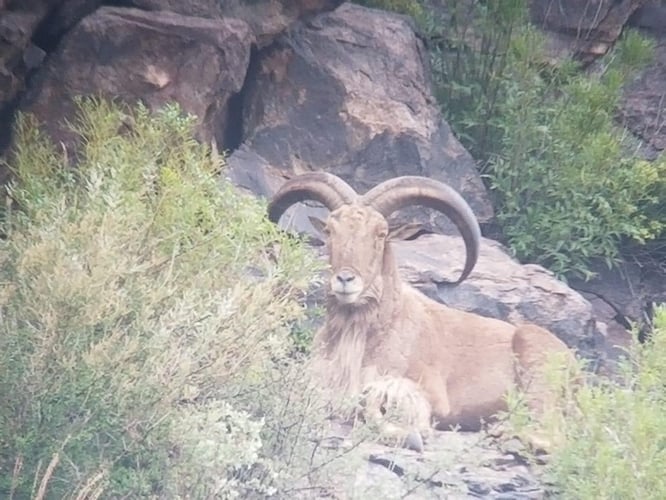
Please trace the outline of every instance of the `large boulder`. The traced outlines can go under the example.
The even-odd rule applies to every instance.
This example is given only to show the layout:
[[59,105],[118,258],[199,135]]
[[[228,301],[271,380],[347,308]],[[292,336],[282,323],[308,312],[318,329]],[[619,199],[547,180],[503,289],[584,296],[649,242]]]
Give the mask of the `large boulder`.
[[[28,77],[39,70],[42,63],[52,52],[57,51],[62,38],[78,24],[80,20],[96,11],[101,5],[113,3],[100,0],[0,0],[0,156],[11,143],[11,127],[16,107],[26,89]],[[249,40],[260,47],[270,44],[274,38],[283,32],[295,21],[336,7],[343,0],[254,0],[250,2],[243,0],[125,0],[121,2],[112,2],[127,8],[134,7],[149,11],[169,11],[189,17],[201,17],[209,20],[235,18],[246,22],[253,35]],[[163,23],[168,32],[171,21],[151,12],[144,14],[155,22],[146,26],[140,33],[145,34]],[[222,69],[223,74],[232,71],[236,74],[234,89],[243,78],[246,68],[218,68],[213,56],[211,70]],[[203,86],[218,83],[209,76],[198,83]],[[105,46],[104,36],[100,32],[97,45]],[[139,44],[135,50],[152,49],[148,44]],[[5,169],[0,165],[0,184],[5,178]],[[196,46],[202,42],[203,36],[194,36]],[[185,62],[177,56],[172,66]],[[230,145],[223,141],[222,147],[236,147],[236,143]],[[193,79],[199,77],[198,70],[191,72]],[[203,51],[201,58],[210,56],[210,51]],[[193,111],[203,111],[200,106],[194,106]],[[61,58],[59,64],[72,62]],[[188,60],[198,61],[188,53]],[[104,87],[99,91],[104,92],[111,89]],[[224,109],[224,94],[220,104]],[[110,35],[119,36],[115,29]],[[102,28],[104,24],[96,23],[97,27]],[[204,27],[203,31],[209,31],[210,27]]]
[[[433,96],[427,55],[408,18],[351,4],[344,4],[333,12],[320,15],[298,25],[268,48],[260,52],[247,80],[249,84],[244,96],[242,147],[229,158],[229,176],[235,182],[265,196],[272,195],[276,187],[288,177],[312,170],[324,170],[341,176],[361,193],[384,180],[401,175],[424,175],[449,183],[467,199],[481,222],[491,219],[492,209],[473,159],[457,140],[443,119]],[[445,218],[421,210],[406,214],[438,229],[451,232],[451,226]]]
[[543,29],[549,34],[550,46],[553,55],[560,55],[573,56],[584,62],[591,62],[600,56],[606,54],[620,35],[625,25],[633,13],[640,7],[644,0],[597,0],[593,2],[589,0],[560,0],[556,2],[549,0],[530,0],[530,14],[532,22]]
[[186,111],[198,116],[198,137],[205,142],[215,137],[220,145],[224,143],[230,99],[241,90],[248,65],[253,39],[248,24],[238,19],[208,19],[184,16],[165,11],[148,12],[135,9],[103,7],[84,19],[62,39],[57,49],[33,80],[20,105],[21,110],[32,112],[43,122],[54,139],[70,146],[74,137],[62,125],[63,116],[71,118],[74,111],[73,98],[79,95],[99,95],[133,103],[139,100],[155,109],[175,100]]
[[237,18],[246,21],[253,31],[258,46],[263,47],[272,42],[275,37],[283,32],[295,21],[324,11],[330,10],[340,4],[343,0],[254,0],[250,2],[246,0],[129,0],[130,5],[149,10],[168,10],[186,15],[212,18],[229,17]]
[[[0,156],[11,143],[11,128],[16,105],[25,89],[28,76],[39,69],[51,46],[55,44],[61,35],[83,17],[93,11],[100,4],[102,0],[0,0]],[[5,183],[7,172],[6,167],[0,164],[0,184]]]
[[39,66],[45,55],[45,44],[65,32],[83,17],[96,9],[102,0],[34,0],[12,1],[0,0],[0,110],[8,105],[24,88],[26,75]]

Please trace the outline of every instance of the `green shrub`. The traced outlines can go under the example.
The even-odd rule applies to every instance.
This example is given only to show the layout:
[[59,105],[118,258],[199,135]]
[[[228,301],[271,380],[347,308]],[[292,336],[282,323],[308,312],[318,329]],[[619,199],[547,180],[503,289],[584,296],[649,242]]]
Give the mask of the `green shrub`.
[[[498,219],[509,244],[519,258],[543,264],[559,275],[575,274],[589,277],[591,260],[604,259],[609,266],[613,265],[625,241],[644,242],[659,236],[666,227],[666,215],[657,209],[666,191],[666,159],[648,163],[630,152],[626,132],[616,126],[613,119],[623,85],[631,71],[644,61],[644,54],[649,51],[635,35],[628,35],[618,46],[615,52],[604,63],[602,72],[597,76],[569,75],[550,80],[535,75],[531,69],[518,63],[511,68],[513,83],[508,88],[500,106],[503,122],[502,149],[489,161],[488,174],[495,194]],[[534,47],[533,35],[529,34],[523,45]]]
[[446,17],[430,17],[426,30],[433,42],[432,63],[438,97],[445,115],[458,137],[480,163],[492,192],[498,220],[507,243],[519,259],[543,264],[560,276],[573,275],[589,276],[591,262],[602,259],[611,267],[623,248],[666,236],[666,157],[652,163],[641,160],[632,148],[627,132],[615,124],[614,117],[623,85],[629,76],[648,61],[652,53],[652,43],[634,32],[628,31],[610,55],[602,60],[595,75],[582,74],[573,61],[549,62],[540,32],[528,25],[526,1],[518,0],[509,2],[447,2]]
[[416,20],[419,20],[423,17],[424,13],[423,7],[419,1],[409,0],[357,0],[354,2],[369,7],[390,11],[410,16]]
[[550,414],[550,419],[558,423],[556,440],[563,445],[555,449],[548,467],[548,474],[553,479],[562,498],[591,499],[666,499],[666,478],[663,473],[666,468],[666,387],[663,380],[666,369],[666,306],[656,309],[654,332],[647,343],[641,345],[636,338],[625,360],[620,365],[618,381],[598,380],[579,389],[574,396],[575,412]]
[[433,10],[423,17],[422,28],[430,40],[430,55],[436,94],[444,115],[458,137],[475,159],[483,162],[499,149],[503,128],[501,112],[499,107],[509,80],[508,73],[515,62],[511,52],[515,34],[523,28],[527,21],[527,2],[523,0],[508,0],[501,2],[470,2],[466,0],[450,0],[440,12]]
[[[0,251],[0,492],[1,498],[96,498],[183,497],[202,498],[269,493],[289,479],[286,470],[295,460],[290,457],[299,446],[310,457],[304,422],[319,409],[302,376],[302,367],[293,357],[292,326],[304,316],[299,299],[311,281],[318,264],[298,240],[284,236],[265,217],[263,203],[240,194],[218,176],[221,165],[209,149],[192,140],[193,120],[170,106],[153,115],[141,106],[133,112],[103,101],[81,101],[78,119],[72,126],[80,138],[81,148],[75,168],[67,168],[67,158],[40,133],[38,125],[30,116],[20,116],[16,129],[16,153],[9,165],[16,177],[9,190],[15,206],[5,214]],[[297,435],[292,427],[296,420],[302,422]]]

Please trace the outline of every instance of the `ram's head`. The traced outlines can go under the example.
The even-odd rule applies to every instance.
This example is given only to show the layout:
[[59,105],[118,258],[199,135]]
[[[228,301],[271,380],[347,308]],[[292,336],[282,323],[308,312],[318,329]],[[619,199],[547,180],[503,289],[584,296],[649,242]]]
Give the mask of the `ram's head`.
[[404,227],[390,232],[387,219],[393,212],[410,205],[420,205],[440,211],[450,218],[458,228],[466,244],[466,262],[462,273],[456,283],[462,282],[472,270],[478,257],[480,238],[480,229],[471,208],[459,194],[446,184],[425,177],[407,176],[390,179],[370,190],[364,195],[359,195],[343,179],[331,174],[319,172],[301,175],[286,182],[269,203],[269,219],[277,223],[284,212],[293,204],[307,200],[316,200],[331,210],[326,222],[310,219],[325,234],[331,264],[330,293],[341,304],[362,304],[380,299],[387,272],[392,272],[395,266],[393,258],[387,247],[387,242],[402,233]]

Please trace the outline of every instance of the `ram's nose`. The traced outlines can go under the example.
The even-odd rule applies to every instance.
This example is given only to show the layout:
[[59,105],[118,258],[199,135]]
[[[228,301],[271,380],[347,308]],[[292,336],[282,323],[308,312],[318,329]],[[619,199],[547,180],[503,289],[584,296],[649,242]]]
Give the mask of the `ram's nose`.
[[346,286],[350,284],[356,279],[356,275],[352,271],[344,269],[337,273],[336,278],[339,283],[343,286]]
[[330,281],[330,290],[336,297],[339,302],[346,304],[353,303],[357,301],[363,289],[363,279],[359,274],[348,268],[342,268],[332,275]]

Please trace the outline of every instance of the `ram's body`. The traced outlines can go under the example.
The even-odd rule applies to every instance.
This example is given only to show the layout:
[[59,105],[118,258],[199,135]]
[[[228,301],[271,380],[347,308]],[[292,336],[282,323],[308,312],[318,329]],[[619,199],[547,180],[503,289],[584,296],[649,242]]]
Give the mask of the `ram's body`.
[[[325,326],[318,331],[315,340],[315,353],[324,385],[339,394],[358,395],[374,386],[381,392],[390,379],[404,377],[415,382],[414,390],[420,391],[428,407],[411,402],[410,420],[421,429],[431,423],[442,429],[457,425],[464,430],[478,429],[482,419],[488,421],[492,415],[505,408],[505,394],[518,382],[521,371],[534,374],[529,385],[524,384],[534,408],[547,390],[538,369],[544,366],[546,354],[567,350],[565,344],[544,329],[531,325],[524,325],[518,328],[506,322],[453,309],[432,300],[408,285],[401,283],[391,296],[384,295],[377,307],[362,312],[334,304],[329,306]],[[431,413],[424,416],[423,409]]]
[[[424,431],[432,424],[443,429],[452,425],[472,430],[503,408],[507,391],[519,384],[525,390],[531,407],[538,411],[549,394],[542,371],[547,356],[558,352],[573,359],[565,344],[548,331],[534,325],[515,326],[506,322],[453,309],[434,301],[401,280],[391,246],[386,215],[410,202],[441,209],[455,221],[467,243],[467,261],[460,282],[470,273],[476,261],[481,236],[471,210],[449,187],[420,178],[407,178],[390,181],[359,198],[336,177],[311,174],[300,184],[296,181],[282,189],[271,204],[271,218],[276,221],[288,205],[306,198],[321,200],[333,210],[322,228],[326,233],[332,273],[330,280],[326,322],[315,338],[314,362],[323,385],[337,394],[361,395],[375,406],[397,407],[407,420],[406,426]],[[343,194],[330,198],[315,189],[323,181]]]

